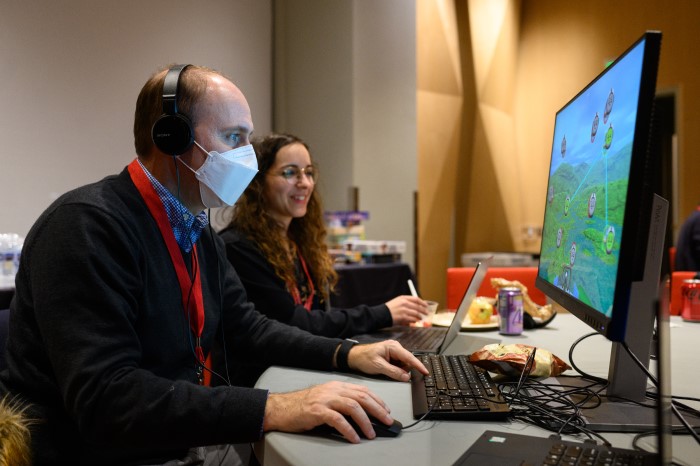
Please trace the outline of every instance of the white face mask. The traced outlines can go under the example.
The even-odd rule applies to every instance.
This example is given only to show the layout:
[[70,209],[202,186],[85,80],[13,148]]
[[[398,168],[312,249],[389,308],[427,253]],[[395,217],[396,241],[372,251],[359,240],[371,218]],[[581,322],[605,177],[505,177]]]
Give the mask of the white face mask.
[[203,204],[209,208],[232,206],[240,196],[258,171],[256,156],[252,144],[243,146],[221,153],[214,151],[207,152],[204,148],[195,141],[196,145],[207,154],[207,158],[200,168],[196,171],[190,167],[178,157],[183,164],[194,173],[200,184],[200,193]]

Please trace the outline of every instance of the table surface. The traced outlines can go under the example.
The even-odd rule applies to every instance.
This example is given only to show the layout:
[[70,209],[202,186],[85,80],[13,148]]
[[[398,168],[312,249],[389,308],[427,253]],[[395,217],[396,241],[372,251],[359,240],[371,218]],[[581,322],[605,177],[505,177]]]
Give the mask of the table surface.
[[[254,445],[255,454],[263,465],[331,464],[335,466],[360,464],[371,465],[399,464],[422,465],[452,464],[487,429],[547,437],[551,432],[516,421],[494,422],[424,421],[414,427],[404,430],[399,437],[364,440],[357,446],[341,440],[308,435],[271,432]],[[280,367],[268,368],[258,381],[256,387],[269,389],[274,392],[290,391],[333,380],[340,380],[366,385],[390,405],[393,416],[405,425],[413,422],[410,388],[409,384],[351,374],[331,373]],[[497,331],[462,333],[449,349],[451,353],[469,352],[491,342],[522,343],[546,349],[568,362],[569,347],[574,340],[591,332],[590,328],[570,314],[559,314],[547,327],[528,331],[519,336],[501,336]],[[700,398],[700,386],[695,378],[697,352],[692,349],[692,341],[700,336],[700,323],[687,323],[676,317],[671,318],[672,390],[674,394]],[[590,374],[607,377],[608,366],[611,343],[602,336],[595,336],[579,343],[573,355],[576,365]],[[673,436],[674,460],[682,464],[698,464],[700,449],[691,436]],[[604,437],[615,447],[631,448],[634,434],[604,433]],[[651,437],[639,442],[646,450],[654,450],[655,440]],[[700,409],[700,403],[688,402],[695,407]]]

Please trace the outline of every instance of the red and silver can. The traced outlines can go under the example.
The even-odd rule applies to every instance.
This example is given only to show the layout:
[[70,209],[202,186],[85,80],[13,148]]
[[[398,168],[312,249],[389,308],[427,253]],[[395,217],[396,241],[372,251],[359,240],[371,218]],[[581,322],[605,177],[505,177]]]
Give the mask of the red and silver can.
[[693,321],[700,320],[700,279],[688,279],[683,281],[681,286],[682,300],[682,304],[681,317],[685,320]]
[[498,311],[500,319],[500,333],[504,335],[521,335],[523,328],[523,298],[521,290],[516,287],[505,287],[498,290]]

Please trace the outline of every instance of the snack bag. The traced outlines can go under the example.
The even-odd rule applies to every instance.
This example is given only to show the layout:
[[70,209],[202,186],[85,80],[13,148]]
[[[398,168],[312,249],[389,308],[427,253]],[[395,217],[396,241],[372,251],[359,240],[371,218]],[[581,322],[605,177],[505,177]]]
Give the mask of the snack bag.
[[[477,366],[494,373],[510,376],[520,376],[534,347],[523,344],[490,344],[471,354],[468,360]],[[533,377],[546,377],[558,375],[571,368],[568,364],[547,350],[538,347],[536,351],[532,370],[529,375]]]

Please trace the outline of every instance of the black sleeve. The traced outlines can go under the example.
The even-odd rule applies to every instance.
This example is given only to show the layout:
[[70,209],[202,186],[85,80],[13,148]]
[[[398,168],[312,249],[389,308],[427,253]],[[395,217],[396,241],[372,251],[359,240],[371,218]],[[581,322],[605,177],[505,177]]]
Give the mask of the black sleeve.
[[677,243],[677,249],[675,263],[675,270],[684,271],[700,271],[700,212],[696,211],[685,221],[681,228]]
[[254,303],[257,310],[276,320],[301,328],[317,335],[342,338],[369,332],[392,325],[391,315],[386,305],[370,306],[362,306],[346,309],[332,308],[328,311],[317,309],[306,310],[303,306],[295,304],[283,281],[275,273],[273,268],[262,255],[259,250],[251,241],[225,233],[223,236],[226,242],[226,254],[238,274],[250,300]]

